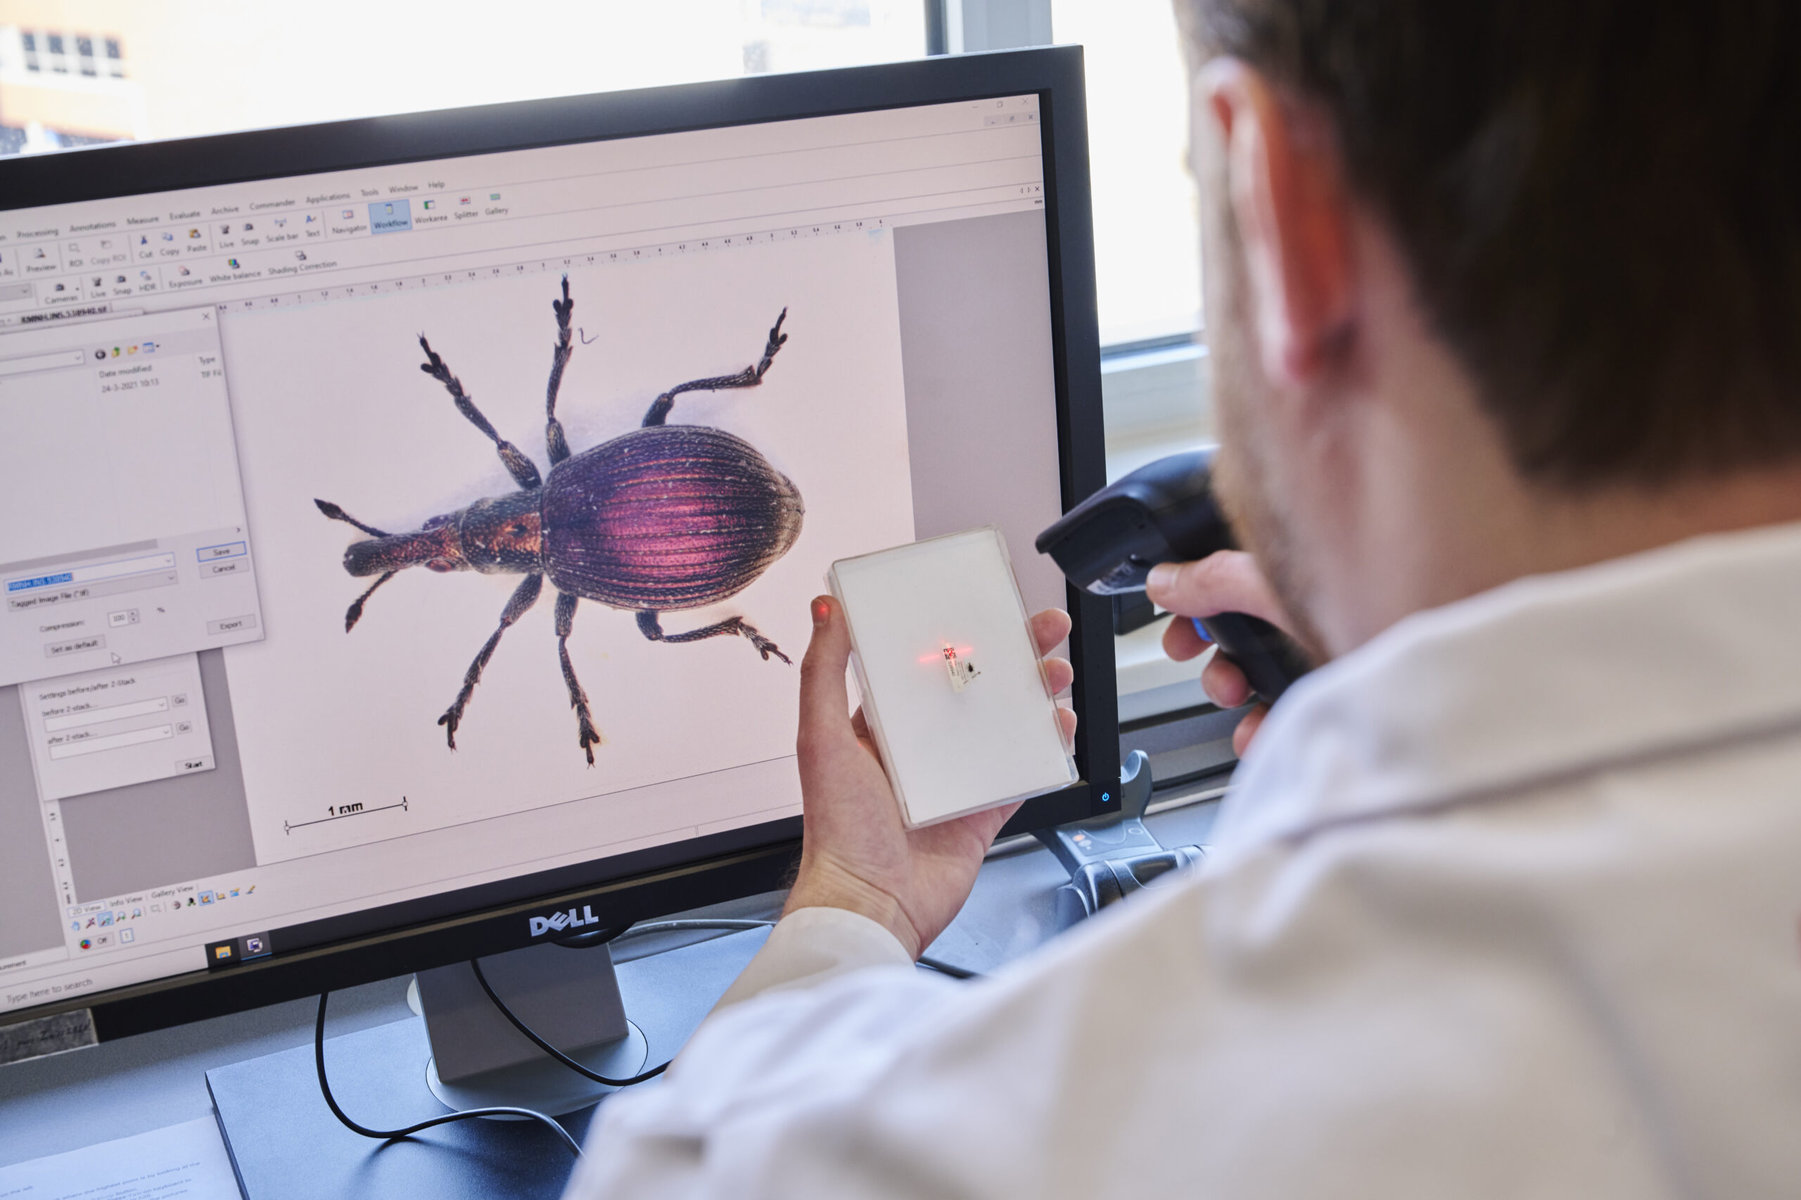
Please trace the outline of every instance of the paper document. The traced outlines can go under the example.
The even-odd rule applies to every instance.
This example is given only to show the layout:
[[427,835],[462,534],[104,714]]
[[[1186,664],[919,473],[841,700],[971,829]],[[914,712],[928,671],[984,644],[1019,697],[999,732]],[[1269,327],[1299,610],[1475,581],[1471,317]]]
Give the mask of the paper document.
[[0,1168],[0,1200],[189,1200],[242,1200],[216,1121],[207,1117],[142,1134]]

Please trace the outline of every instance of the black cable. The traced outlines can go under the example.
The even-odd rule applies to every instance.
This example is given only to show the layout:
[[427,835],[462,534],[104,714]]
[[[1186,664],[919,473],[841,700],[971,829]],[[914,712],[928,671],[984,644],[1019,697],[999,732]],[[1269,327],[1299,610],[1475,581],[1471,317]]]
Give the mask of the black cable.
[[488,981],[478,959],[471,959],[470,964],[477,982],[498,1011],[509,1023],[543,1052],[572,1071],[592,1081],[612,1087],[621,1088],[641,1083],[662,1074],[670,1065],[668,1061],[639,1074],[626,1078],[612,1078],[599,1074],[561,1051],[537,1034],[501,1000]]
[[396,1130],[377,1130],[362,1125],[350,1118],[337,1103],[327,1080],[324,1050],[328,991],[320,994],[315,1034],[315,1061],[320,1090],[330,1110],[340,1123],[355,1133],[370,1139],[390,1141],[409,1137],[428,1128],[466,1119],[495,1116],[522,1117],[538,1121],[551,1128],[578,1159],[582,1154],[579,1144],[560,1124],[544,1113],[519,1107],[487,1107],[450,1112]]

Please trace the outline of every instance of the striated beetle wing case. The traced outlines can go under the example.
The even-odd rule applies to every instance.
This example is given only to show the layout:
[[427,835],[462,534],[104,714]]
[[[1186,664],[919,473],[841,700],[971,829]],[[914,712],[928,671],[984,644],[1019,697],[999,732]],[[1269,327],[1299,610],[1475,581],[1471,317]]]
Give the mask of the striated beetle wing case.
[[792,546],[801,529],[805,505],[793,483],[741,437],[707,426],[671,425],[640,428],[558,464],[544,484],[542,507],[544,564],[550,580],[558,589],[625,610],[665,611],[699,607],[724,600],[746,587]]

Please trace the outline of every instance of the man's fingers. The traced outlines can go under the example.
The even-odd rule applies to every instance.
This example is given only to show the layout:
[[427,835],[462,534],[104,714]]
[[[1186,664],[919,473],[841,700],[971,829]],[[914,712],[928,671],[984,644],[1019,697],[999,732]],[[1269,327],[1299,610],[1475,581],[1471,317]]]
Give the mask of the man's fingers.
[[1042,659],[1047,684],[1053,694],[1062,692],[1072,686],[1074,681],[1074,669],[1070,662],[1062,658],[1054,657]]
[[1167,655],[1173,660],[1179,662],[1191,660],[1208,651],[1213,644],[1201,636],[1189,618],[1177,616],[1173,619],[1165,629],[1162,639],[1162,645]]
[[1066,746],[1072,745],[1078,722],[1077,716],[1071,708],[1058,705],[1058,718]]
[[1212,702],[1222,708],[1235,708],[1247,703],[1254,697],[1253,689],[1240,668],[1217,652],[1204,666],[1201,673],[1201,682],[1204,691]]
[[1147,581],[1147,595],[1152,602],[1172,612],[1189,617],[1208,617],[1224,612],[1237,612],[1259,617],[1285,629],[1290,627],[1288,617],[1251,555],[1240,551],[1220,551],[1194,562],[1160,564],[1152,569]]
[[1245,755],[1269,711],[1267,705],[1257,704],[1239,722],[1234,730],[1233,737],[1234,753],[1241,758]]
[[848,628],[836,603],[830,596],[818,596],[811,603],[814,631],[800,668],[800,718],[799,741],[803,752],[811,739],[841,731],[849,732],[849,704],[846,677],[850,647]]
[[1058,609],[1046,609],[1030,617],[1030,627],[1037,650],[1041,656],[1047,653],[1066,639],[1072,627],[1068,614]]

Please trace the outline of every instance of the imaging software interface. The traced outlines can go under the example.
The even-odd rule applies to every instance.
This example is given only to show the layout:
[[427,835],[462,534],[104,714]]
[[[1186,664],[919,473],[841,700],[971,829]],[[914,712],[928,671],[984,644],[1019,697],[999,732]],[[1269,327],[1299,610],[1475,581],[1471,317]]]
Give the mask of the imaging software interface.
[[1064,584],[1030,542],[1061,510],[1038,98],[1018,96],[402,164],[0,213],[0,1013],[266,954],[272,931],[766,822],[800,812],[793,753],[799,660],[811,632],[807,606],[833,560],[992,521],[1005,532],[1029,604],[1061,604]]

